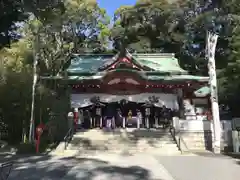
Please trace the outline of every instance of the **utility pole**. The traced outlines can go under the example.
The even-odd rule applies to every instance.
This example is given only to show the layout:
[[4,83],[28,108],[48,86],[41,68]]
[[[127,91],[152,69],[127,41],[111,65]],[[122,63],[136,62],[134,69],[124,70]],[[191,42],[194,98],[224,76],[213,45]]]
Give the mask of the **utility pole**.
[[213,149],[214,153],[220,153],[221,133],[221,127],[219,113],[218,95],[217,86],[216,68],[215,65],[215,52],[217,43],[218,35],[214,34],[210,32],[207,32],[206,57],[208,59],[208,63],[209,81],[211,92],[211,104],[213,120],[213,129],[214,133],[213,140],[214,138],[213,145]]

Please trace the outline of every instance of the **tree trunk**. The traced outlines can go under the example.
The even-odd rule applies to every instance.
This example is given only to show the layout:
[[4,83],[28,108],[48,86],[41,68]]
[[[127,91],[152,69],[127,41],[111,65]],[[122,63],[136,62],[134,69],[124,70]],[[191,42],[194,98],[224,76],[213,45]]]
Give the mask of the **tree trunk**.
[[32,43],[34,43],[33,46],[33,55],[34,59],[33,66],[33,78],[32,91],[32,95],[31,112],[30,122],[29,135],[29,142],[33,142],[35,134],[34,136],[35,123],[34,120],[34,116],[35,110],[34,112],[35,102],[35,93],[37,81],[37,72],[38,56],[38,49],[39,37],[38,32],[35,37],[35,41]]

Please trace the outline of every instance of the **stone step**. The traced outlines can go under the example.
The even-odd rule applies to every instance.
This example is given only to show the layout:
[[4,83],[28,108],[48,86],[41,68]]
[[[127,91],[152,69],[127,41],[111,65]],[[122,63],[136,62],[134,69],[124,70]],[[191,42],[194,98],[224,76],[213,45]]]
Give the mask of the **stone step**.
[[173,139],[174,138],[170,135],[166,135],[161,137],[139,137],[127,135],[125,136],[112,135],[112,136],[105,135],[101,136],[102,135],[94,136],[80,136],[80,135],[78,136],[74,135],[72,139],[73,140],[75,141],[80,140],[87,140],[98,141],[115,140],[123,140],[132,141],[141,140],[156,141],[160,141],[158,140],[165,141],[163,140],[168,141],[172,141]]
[[119,149],[127,147],[132,148],[140,148],[144,147],[146,148],[150,147],[159,148],[172,148],[177,147],[176,143],[173,141],[162,141],[154,142],[150,141],[150,142],[142,140],[136,142],[130,141],[114,141],[116,140],[110,141],[98,141],[94,140],[96,141],[87,141],[87,143],[83,141],[75,142],[70,142],[70,145],[69,143],[68,148],[76,149],[83,148],[87,149],[91,148],[96,149],[102,149],[100,150],[107,149],[113,149],[117,148]]
[[118,129],[110,130],[92,129],[85,131],[80,131],[75,134],[68,146],[66,151],[71,152],[76,152],[85,154],[92,153],[121,153],[129,154],[136,153],[154,153],[163,155],[172,154],[178,154],[180,153],[174,140],[169,131],[162,130],[130,129]]
[[172,137],[165,138],[161,139],[163,138],[135,138],[125,137],[127,138],[121,137],[103,138],[98,138],[92,137],[88,138],[82,137],[78,137],[74,136],[70,144],[75,145],[82,145],[89,146],[93,144],[99,144],[97,145],[103,144],[101,145],[110,144],[136,144],[134,145],[141,144],[155,145],[170,144],[175,144],[175,142]]
[[170,131],[169,128],[164,129],[160,128],[149,128],[151,129],[143,128],[118,128],[114,129],[102,128],[103,129],[98,128],[95,128],[91,129],[78,129],[77,132],[85,132],[94,131],[115,132],[124,132],[122,131],[131,132],[143,131],[148,132],[168,132]]
[[204,143],[209,141],[210,140],[202,139],[184,139],[186,138],[182,139],[186,142],[193,144],[198,143]]
[[134,143],[143,142],[143,141],[147,142],[151,144],[161,142],[165,143],[166,142],[170,142],[175,143],[174,139],[172,137],[158,138],[141,138],[123,137],[113,137],[109,138],[105,137],[103,138],[99,138],[91,137],[93,138],[81,137],[73,137],[71,142],[76,144],[81,143],[87,144],[91,142],[109,142],[107,141],[114,142],[120,142],[118,143],[125,142]]
[[169,150],[173,149],[177,149],[177,145],[175,144],[167,144],[169,145],[165,145],[159,146],[161,145],[155,146],[145,146],[147,145],[139,146],[129,145],[125,146],[127,145],[117,146],[118,145],[114,146],[95,146],[97,145],[89,146],[74,146],[70,145],[66,148],[70,150],[72,149],[73,150],[82,149],[99,150],[103,150],[101,151],[105,150],[118,149],[165,149]]
[[138,137],[153,137],[151,138],[157,137],[157,138],[166,136],[170,136],[172,135],[168,132],[170,131],[160,130],[153,130],[129,129],[124,129],[110,130],[94,129],[90,129],[92,130],[83,131],[83,130],[76,133],[75,136],[78,137],[91,137],[94,135],[98,135],[99,137],[99,138],[103,136],[122,136],[124,135]]
[[167,150],[173,150],[178,149],[176,145],[171,145],[173,146],[167,146],[169,147],[164,146],[160,147],[152,147],[148,146],[136,147],[132,146],[122,147],[107,147],[103,146],[99,147],[93,147],[95,146],[91,147],[69,147],[66,149],[71,150],[98,150],[102,151],[107,150],[117,150],[132,149],[137,149],[141,150],[142,149],[152,149]]
[[139,150],[134,149],[130,150],[110,150],[106,151],[90,150],[85,151],[79,150],[65,150],[65,152],[58,155],[65,156],[79,156],[86,155],[103,154],[108,154],[130,155],[139,154],[143,153],[144,154],[149,153],[147,154],[161,155],[165,156],[172,155],[180,155],[181,153],[180,151],[176,150],[167,151],[165,150],[155,150],[157,149],[149,150]]
[[81,135],[83,136],[77,135],[79,136],[74,135],[72,139],[75,140],[79,139],[79,140],[83,139],[84,141],[84,139],[95,140],[110,140],[108,139],[114,140],[112,139],[117,140],[125,139],[128,140],[135,140],[148,139],[149,141],[151,140],[153,141],[162,140],[164,141],[173,140],[173,137],[171,135],[167,135],[160,137],[139,137],[127,135],[123,136],[114,135],[110,136],[104,135],[106,136],[97,135],[95,134],[91,136],[85,136]]
[[161,148],[163,149],[156,148],[148,149],[144,148],[140,149],[136,148],[131,148],[133,149],[116,149],[102,150],[98,150],[92,149],[94,150],[88,149],[68,149],[63,153],[62,154],[70,155],[74,156],[80,154],[96,154],[100,153],[113,154],[133,154],[140,153],[162,155],[170,155],[181,154],[181,153],[177,148],[171,149],[167,149]]
[[196,149],[201,148],[199,149],[206,148],[206,145],[204,144],[192,145],[188,144],[188,148],[191,149]]
[[110,149],[106,150],[92,149],[70,149],[64,150],[69,154],[78,154],[76,153],[82,154],[86,154],[103,153],[110,153],[125,154],[142,153],[147,153],[164,154],[178,154],[181,152],[176,148],[172,149],[158,148],[150,148],[148,149],[144,148],[140,149],[136,148],[132,148],[130,149]]

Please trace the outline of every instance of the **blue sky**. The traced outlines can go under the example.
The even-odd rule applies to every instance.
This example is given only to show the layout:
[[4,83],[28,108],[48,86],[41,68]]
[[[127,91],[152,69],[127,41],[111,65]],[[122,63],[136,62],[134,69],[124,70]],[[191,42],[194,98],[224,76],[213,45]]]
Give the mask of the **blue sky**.
[[115,10],[122,5],[134,5],[136,1],[137,0],[97,0],[100,7],[105,8],[107,10],[107,14],[111,16],[112,18],[114,14],[114,12]]

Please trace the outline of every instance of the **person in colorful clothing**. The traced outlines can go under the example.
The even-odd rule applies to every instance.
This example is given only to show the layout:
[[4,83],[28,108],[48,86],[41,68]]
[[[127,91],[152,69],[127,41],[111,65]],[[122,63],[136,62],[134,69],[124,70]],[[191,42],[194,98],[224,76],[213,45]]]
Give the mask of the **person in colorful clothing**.
[[127,118],[127,119],[129,122],[132,118],[132,110],[129,110]]

